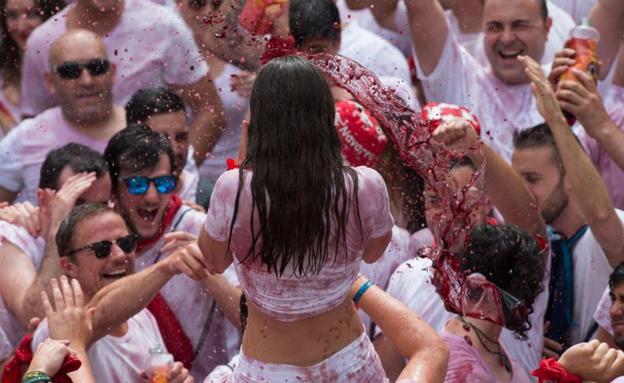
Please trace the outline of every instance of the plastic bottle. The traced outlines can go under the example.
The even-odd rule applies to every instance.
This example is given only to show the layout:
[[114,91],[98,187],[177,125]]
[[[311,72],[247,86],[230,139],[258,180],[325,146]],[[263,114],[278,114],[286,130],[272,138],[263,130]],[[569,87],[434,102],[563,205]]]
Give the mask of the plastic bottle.
[[596,47],[600,37],[599,31],[592,27],[588,19],[583,19],[581,24],[572,29],[570,33],[570,38],[566,43],[564,47],[572,49],[576,52],[575,57],[575,63],[561,76],[560,81],[567,80],[578,81],[571,68],[575,68],[590,73],[596,82],[597,81],[598,71],[598,64],[597,60]]
[[262,35],[266,34],[270,31],[271,25],[270,21],[265,16],[266,7],[275,6],[280,6],[287,3],[288,0],[247,0],[239,18],[240,24],[242,26],[254,35]]
[[164,347],[161,345],[157,345],[149,349],[150,357],[150,383],[167,383],[168,381],[167,376],[169,368],[173,362],[173,356],[165,351]]

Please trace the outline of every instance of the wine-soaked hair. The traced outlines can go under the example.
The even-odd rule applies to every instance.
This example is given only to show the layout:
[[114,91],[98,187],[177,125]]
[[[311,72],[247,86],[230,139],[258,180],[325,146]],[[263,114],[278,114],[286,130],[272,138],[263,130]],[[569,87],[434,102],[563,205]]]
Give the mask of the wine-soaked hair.
[[[319,70],[306,59],[295,56],[286,56],[272,60],[260,70],[253,86],[250,102],[250,117],[246,157],[242,164],[228,243],[230,249],[234,224],[238,211],[244,173],[249,169],[252,173],[251,183],[252,203],[250,226],[253,244],[245,258],[259,259],[266,269],[280,277],[290,263],[296,276],[317,275],[326,262],[335,261],[340,248],[346,252],[346,225],[353,206],[362,233],[357,197],[358,179],[354,170],[343,165],[340,149],[341,144],[334,124],[335,112],[333,99],[328,83]],[[346,182],[349,177],[353,186],[352,192],[348,192]]]

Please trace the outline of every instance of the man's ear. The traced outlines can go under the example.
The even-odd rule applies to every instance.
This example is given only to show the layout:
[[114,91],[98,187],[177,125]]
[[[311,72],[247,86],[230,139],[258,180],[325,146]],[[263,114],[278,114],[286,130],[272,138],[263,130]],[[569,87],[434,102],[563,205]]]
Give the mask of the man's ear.
[[77,265],[67,256],[63,256],[61,257],[60,258],[60,264],[64,274],[69,278],[76,278],[78,274]]

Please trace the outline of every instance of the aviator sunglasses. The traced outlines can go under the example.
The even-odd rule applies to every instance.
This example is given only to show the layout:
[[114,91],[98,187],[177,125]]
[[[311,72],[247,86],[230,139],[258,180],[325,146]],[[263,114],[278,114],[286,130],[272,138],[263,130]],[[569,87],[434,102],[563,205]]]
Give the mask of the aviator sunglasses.
[[94,59],[83,63],[73,62],[66,62],[60,65],[54,67],[54,71],[63,79],[76,79],[80,77],[85,68],[91,76],[99,76],[108,72],[110,67],[110,62],[106,59]]
[[73,255],[81,251],[88,249],[92,250],[97,258],[101,259],[105,258],[109,256],[112,250],[113,242],[126,254],[128,254],[134,251],[136,247],[138,238],[136,234],[131,234],[119,238],[114,241],[106,240],[101,241],[92,243],[83,247],[69,251],[69,255]]
[[126,185],[129,194],[136,195],[144,195],[148,190],[151,183],[153,182],[156,189],[159,194],[166,194],[171,193],[174,191],[176,184],[176,178],[172,175],[164,175],[157,177],[151,178],[143,176],[139,176],[123,177],[122,179]]

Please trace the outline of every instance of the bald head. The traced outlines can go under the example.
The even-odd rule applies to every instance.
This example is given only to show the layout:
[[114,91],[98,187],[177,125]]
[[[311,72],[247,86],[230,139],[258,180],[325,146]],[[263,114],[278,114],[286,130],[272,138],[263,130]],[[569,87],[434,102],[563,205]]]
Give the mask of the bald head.
[[113,107],[112,90],[116,71],[114,65],[108,61],[106,47],[98,35],[86,30],[77,29],[66,32],[55,41],[51,47],[49,60],[50,70],[46,77],[50,89],[57,99],[65,118],[69,121],[79,126],[84,124],[98,123],[110,117]]
[[90,31],[82,29],[75,29],[66,32],[57,39],[52,45],[50,51],[49,62],[51,66],[60,65],[65,62],[79,62],[96,58],[107,58],[106,46],[98,35]]

